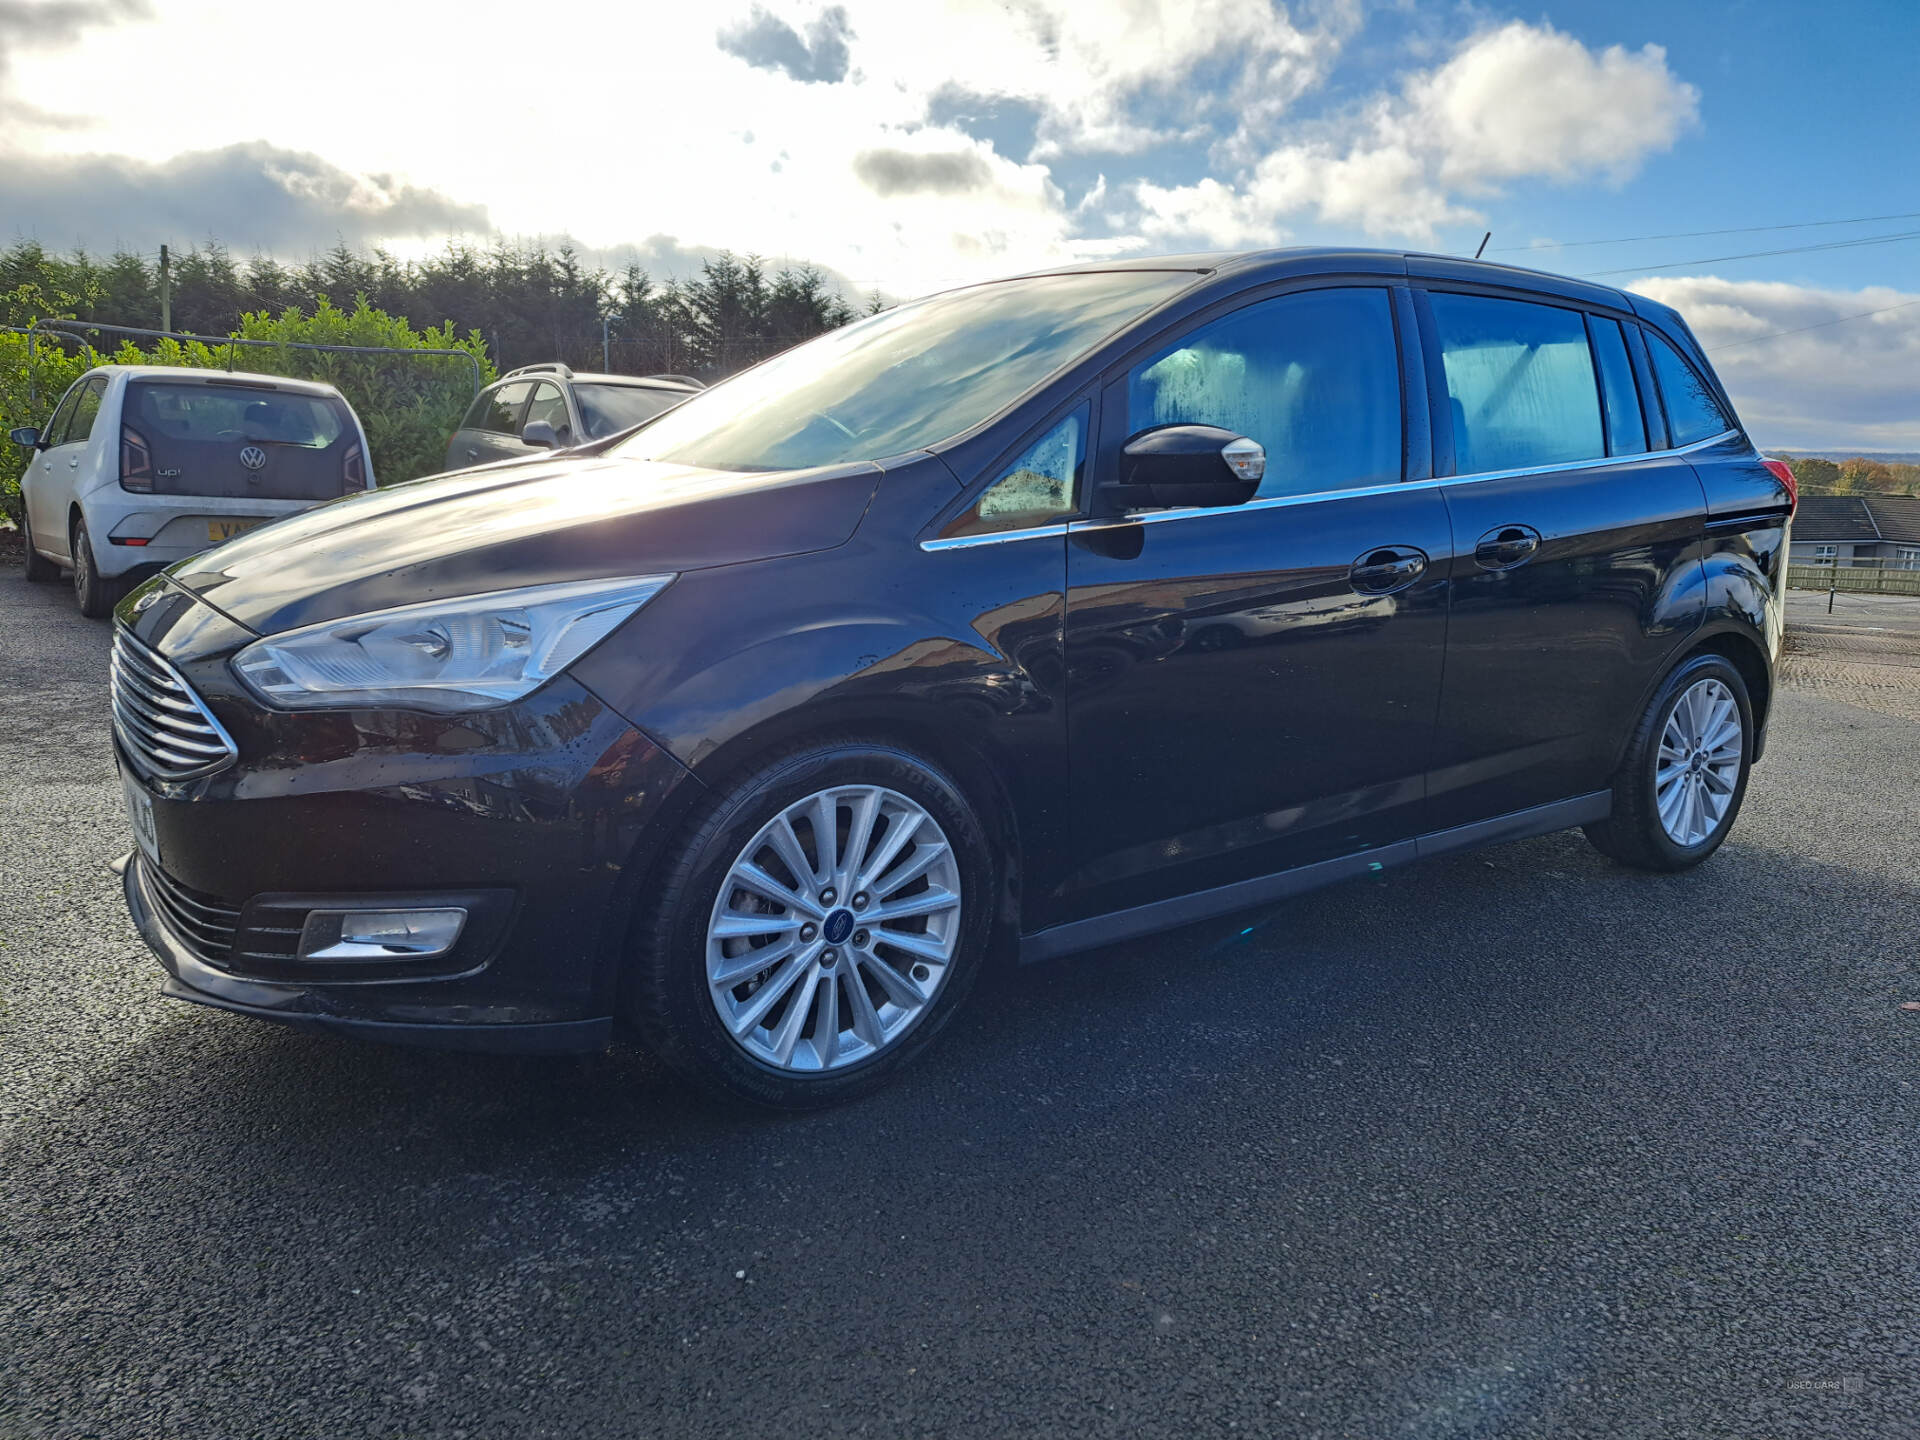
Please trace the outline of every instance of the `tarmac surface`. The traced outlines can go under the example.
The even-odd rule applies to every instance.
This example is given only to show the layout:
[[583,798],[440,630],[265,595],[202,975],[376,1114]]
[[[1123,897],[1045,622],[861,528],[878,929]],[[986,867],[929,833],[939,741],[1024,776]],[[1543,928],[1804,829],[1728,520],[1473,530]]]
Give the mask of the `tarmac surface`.
[[[0,1436],[11,1437],[1187,1436],[1390,1437],[1911,1437],[1920,1426],[1919,1097],[1920,837],[1920,714],[1901,715],[1795,661],[1737,831],[1706,867],[1668,878],[1613,867],[1573,832],[1431,862],[1213,924],[988,979],[926,1062],[884,1094],[833,1113],[783,1120],[710,1108],[631,1048],[580,1061],[497,1059],[379,1049],[166,1002],[105,864],[128,847],[105,723],[106,626],[78,618],[65,587],[25,585],[15,567],[0,578]],[[1908,664],[1866,630],[1837,662],[1867,670]]]

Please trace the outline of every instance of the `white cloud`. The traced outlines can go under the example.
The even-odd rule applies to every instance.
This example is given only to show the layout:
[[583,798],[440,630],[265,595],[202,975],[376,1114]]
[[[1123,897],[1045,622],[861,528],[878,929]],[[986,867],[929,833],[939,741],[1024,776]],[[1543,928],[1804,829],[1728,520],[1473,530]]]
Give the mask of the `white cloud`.
[[[17,103],[49,110],[85,93],[97,124],[85,136],[46,130],[0,140],[0,159],[81,167],[87,154],[162,167],[185,154],[253,144],[315,156],[344,173],[436,195],[512,235],[569,234],[600,251],[649,235],[831,266],[859,286],[903,295],[996,273],[1146,248],[1272,244],[1302,219],[1403,240],[1470,218],[1473,199],[1522,178],[1622,177],[1685,128],[1695,101],[1656,48],[1592,50],[1548,27],[1514,24],[1472,36],[1428,67],[1331,116],[1302,120],[1360,27],[1360,0],[835,0],[735,0],[721,7],[649,7],[643,18],[622,0],[575,0],[565,27],[619,60],[602,74],[537,62],[501,68],[527,14],[504,0],[475,0],[452,27],[438,8],[335,0],[330,30],[380,35],[380,46],[329,72],[325,104],[291,105],[259,76],[260,56],[299,48],[309,22],[294,11],[263,5],[236,27],[223,0],[83,0],[88,14],[124,20],[89,31],[84,49],[43,48],[13,74]],[[228,224],[221,214],[188,224],[127,198],[124,223],[89,243],[188,243]],[[149,103],[153,75],[180,72],[221,82],[175,88],[164,107]],[[75,233],[58,215],[20,214],[15,224],[51,236]],[[401,70],[397,57],[423,54],[446,84]],[[356,222],[350,232],[416,252],[434,241],[375,235]],[[320,215],[310,245],[336,238]]]
[[1405,88],[1412,135],[1430,135],[1440,158],[1439,180],[1471,189],[1528,175],[1568,181],[1600,174],[1618,182],[1630,177],[1647,155],[1668,148],[1697,115],[1698,91],[1671,73],[1662,47],[1650,44],[1633,53],[1617,45],[1597,53],[1550,27],[1514,22],[1475,38],[1438,70],[1412,79]]
[[1913,398],[1920,393],[1920,296],[1884,287],[1841,292],[1776,282],[1726,280],[1711,276],[1684,277],[1660,276],[1626,282],[1625,287],[1677,308],[1698,336],[1757,443],[1777,449],[1920,450],[1920,425]]
[[1321,133],[1276,144],[1231,190],[1212,177],[1175,189],[1141,188],[1142,228],[1154,235],[1194,234],[1223,244],[1274,243],[1285,237],[1284,220],[1297,216],[1360,229],[1371,236],[1428,239],[1441,227],[1480,219],[1467,201],[1497,193],[1502,184],[1530,177],[1566,183],[1595,176],[1618,184],[1631,176],[1650,154],[1669,148],[1697,116],[1698,92],[1671,72],[1661,47],[1591,49],[1549,26],[1515,22],[1468,38],[1443,65],[1405,77],[1396,93],[1379,95],[1318,128]]

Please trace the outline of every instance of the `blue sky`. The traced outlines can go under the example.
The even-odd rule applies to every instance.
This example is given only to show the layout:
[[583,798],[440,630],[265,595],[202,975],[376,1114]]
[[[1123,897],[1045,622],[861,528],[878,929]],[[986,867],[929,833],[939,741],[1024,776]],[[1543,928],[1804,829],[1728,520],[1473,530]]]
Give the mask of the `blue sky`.
[[[670,275],[723,248],[824,265],[850,289],[902,295],[1072,259],[1299,242],[1471,251],[1490,227],[1490,258],[1603,277],[1678,304],[1690,317],[1762,442],[1803,448],[1920,449],[1920,306],[1893,310],[1920,297],[1920,240],[1758,259],[1718,257],[1913,230],[1920,220],[1554,249],[1529,245],[1920,212],[1920,126],[1912,99],[1920,0],[1569,1],[1540,6],[1373,0],[723,0],[718,4],[573,0],[558,21],[568,35],[597,37],[609,59],[532,57],[498,37],[541,28],[522,4],[468,3],[454,25],[440,6],[333,0],[327,31],[351,39],[352,59],[290,96],[258,77],[261,55],[296,55],[312,40],[306,13],[290,5],[253,6],[239,25],[224,0],[30,0],[0,7],[0,217],[49,245],[149,249],[217,237],[238,252],[301,257],[341,239],[420,254],[455,236],[565,239],[605,264],[636,258]],[[155,74],[223,77],[223,84],[175,86],[155,105]]]
[[[1920,109],[1911,103],[1920,60],[1920,0],[1850,0],[1816,6],[1801,0],[1751,0],[1725,5],[1669,0],[1550,5],[1540,14],[1590,46],[1660,44],[1675,72],[1700,90],[1700,123],[1669,151],[1649,157],[1638,177],[1617,189],[1579,185],[1518,186],[1488,212],[1496,247],[1522,244],[1539,237],[1573,240],[1920,211]],[[1875,283],[1920,290],[1920,240],[1720,265],[1724,275],[1850,288]],[[1920,219],[1826,229],[1582,249],[1550,267],[1571,272],[1674,261],[1916,230]],[[1453,231],[1447,238],[1460,246],[1478,238]]]

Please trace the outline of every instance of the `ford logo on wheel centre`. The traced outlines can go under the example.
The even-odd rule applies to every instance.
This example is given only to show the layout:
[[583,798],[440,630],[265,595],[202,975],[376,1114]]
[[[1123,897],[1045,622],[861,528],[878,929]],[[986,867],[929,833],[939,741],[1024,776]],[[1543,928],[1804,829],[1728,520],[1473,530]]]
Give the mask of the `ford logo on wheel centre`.
[[246,469],[257,472],[264,468],[268,458],[264,449],[258,446],[249,445],[242,448],[239,453],[239,461]]

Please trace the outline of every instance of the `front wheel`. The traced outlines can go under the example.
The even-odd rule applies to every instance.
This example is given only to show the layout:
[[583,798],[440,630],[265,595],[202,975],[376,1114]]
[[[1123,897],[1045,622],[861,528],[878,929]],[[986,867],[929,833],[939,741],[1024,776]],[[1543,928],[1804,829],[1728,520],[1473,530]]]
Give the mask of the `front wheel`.
[[84,519],[76,519],[73,529],[73,579],[76,601],[83,616],[96,619],[108,616],[129,588],[124,580],[102,576],[96,566],[88,530]]
[[1752,707],[1743,677],[1727,659],[1706,653],[1687,660],[1666,679],[1636,727],[1613,787],[1612,813],[1607,820],[1584,827],[1595,847],[1621,863],[1655,871],[1676,871],[1698,865],[1720,847],[1739,813],[1751,769]]
[[993,865],[981,821],[957,785],[936,766],[893,746],[829,743],[786,755],[731,784],[696,816],[640,928],[626,1007],[642,1036],[665,1061],[707,1089],[775,1108],[802,1109],[836,1103],[878,1087],[929,1045],[972,987],[989,942]]

